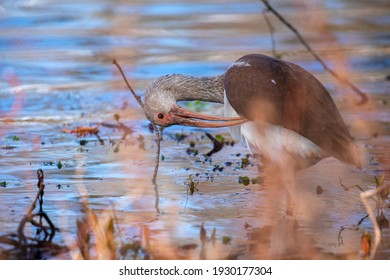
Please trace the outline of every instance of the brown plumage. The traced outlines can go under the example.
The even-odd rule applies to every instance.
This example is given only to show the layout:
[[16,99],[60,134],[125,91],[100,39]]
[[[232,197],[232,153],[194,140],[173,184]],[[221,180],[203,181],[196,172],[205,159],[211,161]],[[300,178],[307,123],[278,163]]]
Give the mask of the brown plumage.
[[249,120],[263,121],[289,129],[310,140],[324,151],[327,156],[332,156],[344,162],[360,166],[353,140],[336,106],[327,90],[313,75],[297,65],[263,55],[253,54],[242,57],[236,61],[236,66],[232,65],[225,73],[224,86],[227,98],[237,114]]

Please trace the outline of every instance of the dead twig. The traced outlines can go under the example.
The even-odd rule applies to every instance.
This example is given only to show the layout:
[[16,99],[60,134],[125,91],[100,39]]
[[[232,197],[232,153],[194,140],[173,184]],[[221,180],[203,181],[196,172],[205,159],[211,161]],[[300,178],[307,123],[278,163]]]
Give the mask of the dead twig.
[[299,40],[305,47],[322,66],[328,72],[337,80],[341,83],[350,87],[356,94],[361,98],[357,105],[362,105],[368,101],[368,97],[367,94],[362,92],[362,91],[349,81],[339,76],[336,72],[329,68],[323,60],[319,56],[310,46],[295,27],[288,22],[284,17],[271,6],[267,0],[261,0],[266,7],[268,11],[272,12],[280,21],[284,24],[296,35]]
[[[156,183],[159,165],[160,153],[160,145],[161,137],[159,131],[157,127],[154,123],[151,123],[152,126],[155,133],[156,141],[157,145],[156,158],[155,166],[153,175],[152,180],[154,187],[156,199],[155,204],[156,211],[159,213],[159,208],[158,206],[159,202],[159,198],[157,185]],[[123,71],[121,66],[119,64],[114,58],[112,63],[116,66],[125,82],[128,88],[144,112],[144,105],[140,97],[135,92],[132,88],[127,79]]]
[[143,109],[144,109],[144,105],[140,97],[141,96],[138,96],[132,88],[127,79],[122,69],[122,68],[116,60],[117,59],[113,59],[113,63],[118,69],[128,88],[138,103],[141,107]]
[[[359,185],[357,184],[351,186],[347,186],[342,182],[341,178],[339,178],[339,182],[342,187],[343,187],[345,191],[347,191],[351,189],[356,188],[360,190],[362,192],[367,191],[364,189]],[[371,199],[377,203],[377,200],[375,198],[371,197]]]
[[367,215],[360,219],[356,225],[348,226],[341,226],[338,235],[338,243],[339,245],[343,244],[343,239],[341,235],[344,230],[349,229],[347,230],[358,231],[360,229],[360,225],[362,224],[365,219],[369,217],[368,213]]
[[262,14],[269,29],[270,33],[271,40],[272,52],[273,56],[278,58],[278,55],[276,51],[276,44],[274,36],[274,29],[265,11],[264,10]]
[[65,129],[61,130],[66,133],[69,133],[77,135],[77,137],[84,137],[88,135],[95,135],[99,141],[101,145],[104,145],[104,143],[103,139],[101,139],[98,133],[99,133],[99,127],[97,126],[93,127],[85,126],[79,126],[72,130]]
[[[52,222],[49,217],[43,210],[43,198],[45,185],[44,184],[44,174],[42,169],[38,169],[37,173],[38,179],[37,188],[38,186],[38,191],[33,202],[27,212],[22,219],[19,224],[17,232],[19,242],[22,247],[28,247],[28,243],[27,238],[24,233],[25,224],[29,222],[37,228],[36,233],[36,237],[31,240],[38,242],[51,242],[51,241],[55,234],[56,228]],[[33,214],[33,212],[36,207],[38,200],[39,202],[39,209],[38,213]],[[39,221],[34,220],[35,216],[39,218]],[[38,237],[43,233],[43,238]],[[46,222],[46,226],[44,222]]]

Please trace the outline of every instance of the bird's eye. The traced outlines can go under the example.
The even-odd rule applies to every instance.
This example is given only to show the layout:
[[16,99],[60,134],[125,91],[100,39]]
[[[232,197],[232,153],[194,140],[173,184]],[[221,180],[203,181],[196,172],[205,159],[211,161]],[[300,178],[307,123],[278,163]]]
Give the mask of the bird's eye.
[[160,119],[163,119],[164,118],[164,114],[162,113],[160,113],[156,116]]

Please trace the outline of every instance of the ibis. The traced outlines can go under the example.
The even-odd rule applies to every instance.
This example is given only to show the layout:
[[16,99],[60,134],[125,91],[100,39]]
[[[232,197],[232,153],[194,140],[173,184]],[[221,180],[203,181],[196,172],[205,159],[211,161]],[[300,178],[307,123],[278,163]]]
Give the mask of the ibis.
[[[150,84],[145,93],[144,108],[146,116],[149,120],[157,125],[165,127],[173,125],[178,125],[211,128],[231,126],[231,135],[245,143],[252,154],[259,154],[266,160],[282,168],[288,166],[294,170],[308,167],[327,157],[333,157],[343,162],[360,167],[361,163],[358,150],[331,96],[324,86],[311,74],[296,64],[264,55],[258,54],[250,54],[242,57],[228,67],[224,74],[211,77],[196,77],[177,74],[166,75],[158,78]],[[224,116],[213,116],[190,111],[178,105],[179,101],[195,101],[224,103]]]

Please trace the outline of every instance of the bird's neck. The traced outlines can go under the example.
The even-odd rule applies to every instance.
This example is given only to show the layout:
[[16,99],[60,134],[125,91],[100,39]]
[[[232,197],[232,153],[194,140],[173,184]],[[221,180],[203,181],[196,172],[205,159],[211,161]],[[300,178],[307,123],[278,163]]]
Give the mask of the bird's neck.
[[184,101],[199,100],[209,102],[223,103],[224,99],[224,94],[223,75],[211,77],[197,77],[182,75],[172,75],[175,81],[174,82],[176,94],[176,101]]

